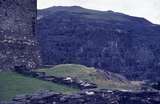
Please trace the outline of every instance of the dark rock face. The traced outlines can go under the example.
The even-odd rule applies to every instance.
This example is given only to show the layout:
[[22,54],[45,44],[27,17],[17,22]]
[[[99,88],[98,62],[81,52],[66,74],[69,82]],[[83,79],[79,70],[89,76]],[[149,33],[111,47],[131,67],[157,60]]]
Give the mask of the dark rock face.
[[13,69],[15,65],[25,65],[29,68],[35,68],[40,65],[40,60],[39,51],[37,46],[38,44],[35,38],[35,31],[36,11],[36,0],[0,0],[0,69],[6,70],[9,69]]
[[84,93],[80,93],[72,95],[67,95],[55,93],[51,91],[44,91],[32,94],[33,95],[26,95],[18,96],[13,99],[11,103],[6,103],[9,104],[159,104],[160,102],[160,93],[156,92],[135,92],[137,93],[129,92],[113,91],[101,90],[103,91],[99,90],[101,91],[85,91]]
[[43,63],[48,65],[53,64],[72,63],[81,64],[88,66],[94,66],[94,67],[122,74],[126,76],[131,79],[149,79],[160,80],[160,26],[153,24],[146,20],[142,18],[133,17],[126,15],[110,11],[106,12],[103,12],[85,9],[78,7],[54,7],[39,11],[37,19],[38,21],[38,39],[40,44]]

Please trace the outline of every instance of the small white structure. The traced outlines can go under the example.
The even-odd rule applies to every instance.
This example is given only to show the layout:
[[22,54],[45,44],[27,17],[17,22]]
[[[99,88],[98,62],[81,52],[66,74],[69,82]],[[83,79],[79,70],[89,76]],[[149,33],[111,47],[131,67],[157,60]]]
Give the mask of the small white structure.
[[73,82],[73,79],[70,77],[66,77],[64,80],[68,81]]
[[96,93],[92,91],[86,91],[85,94],[88,95],[94,95]]

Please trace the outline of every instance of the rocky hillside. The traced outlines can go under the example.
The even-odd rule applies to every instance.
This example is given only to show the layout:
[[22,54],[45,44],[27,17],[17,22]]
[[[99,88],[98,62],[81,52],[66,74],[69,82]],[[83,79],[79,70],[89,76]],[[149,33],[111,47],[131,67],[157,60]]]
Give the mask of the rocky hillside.
[[79,7],[74,6],[72,7],[54,7],[38,11],[38,15],[37,20],[38,20],[38,24],[37,28],[38,34],[37,36],[40,44],[43,63],[44,65],[57,64],[71,63],[82,64],[88,66],[92,66],[109,71],[120,73],[131,79],[152,79],[159,80],[160,78],[160,34],[160,26],[151,23],[143,18],[134,17],[119,13],[111,11],[98,11],[86,9]]
[[8,69],[12,69],[17,65],[25,65],[30,68],[34,68],[38,66],[40,64],[40,60],[39,51],[37,45],[38,45],[35,38],[35,29],[36,5],[36,1],[34,0],[23,0],[25,1],[17,0],[0,0],[0,69],[6,70]]

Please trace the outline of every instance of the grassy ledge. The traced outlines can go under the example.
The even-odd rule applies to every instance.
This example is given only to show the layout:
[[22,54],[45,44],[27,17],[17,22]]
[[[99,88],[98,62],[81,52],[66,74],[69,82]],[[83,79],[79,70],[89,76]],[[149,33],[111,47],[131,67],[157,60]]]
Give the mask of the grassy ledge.
[[[56,67],[41,69],[38,71],[42,71],[48,73],[46,74],[53,75],[59,77],[66,77],[68,76],[83,80],[84,80],[94,83],[98,85],[98,88],[103,89],[120,90],[120,89],[125,90],[136,90],[140,89],[140,86],[132,84],[131,82],[130,84],[130,81],[122,79],[123,81],[119,80],[121,79],[120,75],[113,74],[109,75],[104,75],[104,73],[99,72],[94,68],[87,67],[82,65],[70,64],[63,64],[59,65],[54,66]],[[108,77],[110,78],[107,78]]]
[[78,91],[78,89],[72,88],[70,88],[66,86],[53,83],[45,81],[43,81],[33,78],[23,76],[13,72],[0,72],[0,101],[3,100],[3,101],[5,100],[9,100],[13,97],[20,94],[29,94],[36,91],[43,90],[51,90],[56,92],[65,93],[73,93]]

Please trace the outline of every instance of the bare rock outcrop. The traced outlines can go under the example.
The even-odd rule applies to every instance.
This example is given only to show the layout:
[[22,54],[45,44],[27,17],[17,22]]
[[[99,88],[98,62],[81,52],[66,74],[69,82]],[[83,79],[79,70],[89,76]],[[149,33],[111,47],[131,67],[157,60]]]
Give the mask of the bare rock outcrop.
[[86,91],[76,94],[68,95],[57,93],[55,93],[51,91],[42,91],[35,93],[31,95],[23,95],[17,96],[9,103],[1,103],[4,104],[159,104],[160,102],[160,93],[158,92],[131,92],[113,91],[104,90],[101,90],[97,91]]

